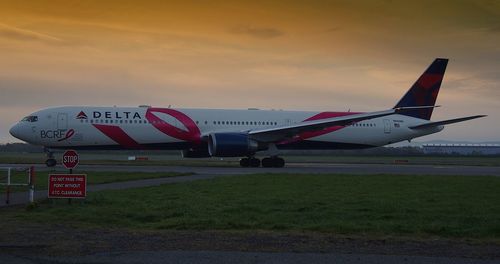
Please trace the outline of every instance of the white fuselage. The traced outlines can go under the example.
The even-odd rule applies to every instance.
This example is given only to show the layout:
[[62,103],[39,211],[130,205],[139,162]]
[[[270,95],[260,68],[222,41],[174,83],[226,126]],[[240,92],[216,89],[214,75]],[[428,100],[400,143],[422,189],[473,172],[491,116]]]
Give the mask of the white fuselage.
[[[21,121],[10,130],[13,135],[29,143],[51,148],[128,149],[148,148],[155,149],[185,149],[190,147],[206,135],[216,132],[246,132],[254,130],[292,125],[308,120],[314,120],[352,114],[348,112],[317,112],[270,110],[230,110],[208,109],[182,109],[139,107],[101,107],[69,106],[44,109],[33,113],[28,120]],[[426,123],[430,121],[397,114],[366,120],[349,125],[325,130],[319,133],[306,135],[293,141],[276,144],[278,148],[323,149],[375,147],[410,139],[438,132],[444,128],[440,126],[427,129],[413,130],[408,127]]]

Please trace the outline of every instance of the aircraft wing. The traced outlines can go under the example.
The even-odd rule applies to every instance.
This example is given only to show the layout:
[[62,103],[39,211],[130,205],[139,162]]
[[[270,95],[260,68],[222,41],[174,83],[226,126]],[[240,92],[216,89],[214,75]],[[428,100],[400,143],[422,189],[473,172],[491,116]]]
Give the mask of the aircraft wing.
[[249,131],[248,133],[251,138],[261,142],[277,142],[292,138],[304,132],[319,131],[334,126],[345,126],[355,122],[386,116],[398,113],[409,108],[395,108],[395,109],[373,112],[348,115],[344,116],[325,119],[310,121],[306,121],[296,124],[281,127]]
[[487,115],[474,115],[476,116],[471,116],[459,118],[452,119],[440,121],[426,123],[419,125],[408,127],[411,129],[424,129],[434,127],[451,124],[465,121],[474,119],[479,118],[485,117]]

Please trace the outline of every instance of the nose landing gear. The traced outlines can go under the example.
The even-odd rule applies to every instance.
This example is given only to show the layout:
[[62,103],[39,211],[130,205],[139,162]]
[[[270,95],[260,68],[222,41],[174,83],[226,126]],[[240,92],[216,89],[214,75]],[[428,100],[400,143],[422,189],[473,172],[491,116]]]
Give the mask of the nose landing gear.
[[47,160],[46,159],[45,163],[47,167],[52,167],[56,166],[57,162],[55,158],[54,159],[54,154],[48,149],[43,150],[46,152]]

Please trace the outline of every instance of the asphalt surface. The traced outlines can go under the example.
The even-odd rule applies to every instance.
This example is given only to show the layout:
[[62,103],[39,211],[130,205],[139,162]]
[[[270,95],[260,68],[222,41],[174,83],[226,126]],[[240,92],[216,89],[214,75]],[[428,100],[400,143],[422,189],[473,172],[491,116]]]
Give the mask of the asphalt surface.
[[[262,173],[315,173],[330,174],[334,173],[343,174],[401,174],[424,175],[455,175],[474,176],[481,175],[500,176],[500,167],[492,166],[465,166],[443,165],[421,165],[399,164],[333,164],[325,163],[289,163],[283,168],[252,168],[230,167],[205,167],[183,166],[153,166],[107,165],[79,165],[77,171],[115,171],[138,172],[190,172],[203,175],[207,174],[214,175],[236,175]],[[37,170],[52,170],[40,164],[35,166]],[[18,167],[18,164],[0,164],[0,167]],[[56,170],[65,170],[59,165]]]
[[290,263],[312,263],[319,264],[328,263],[351,264],[355,263],[376,264],[383,263],[388,264],[395,263],[418,264],[416,263],[451,264],[469,264],[474,263],[483,264],[498,263],[498,261],[491,260],[433,257],[411,256],[400,256],[365,254],[346,254],[324,253],[279,253],[245,252],[205,251],[140,251],[138,252],[120,252],[104,253],[79,257],[49,257],[45,258],[39,257],[18,257],[10,255],[4,255],[0,254],[0,263],[20,264],[57,263],[63,264],[68,263],[110,264],[119,263],[129,264],[142,263],[148,263],[203,264],[231,264],[236,263],[240,264],[261,263],[267,264]]

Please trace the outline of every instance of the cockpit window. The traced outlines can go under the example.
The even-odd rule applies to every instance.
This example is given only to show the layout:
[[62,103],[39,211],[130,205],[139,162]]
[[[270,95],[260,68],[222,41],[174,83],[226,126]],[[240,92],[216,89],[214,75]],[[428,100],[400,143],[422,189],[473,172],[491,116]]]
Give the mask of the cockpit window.
[[28,117],[24,117],[21,121],[32,122],[36,122],[38,121],[38,117],[36,116],[26,116]]

